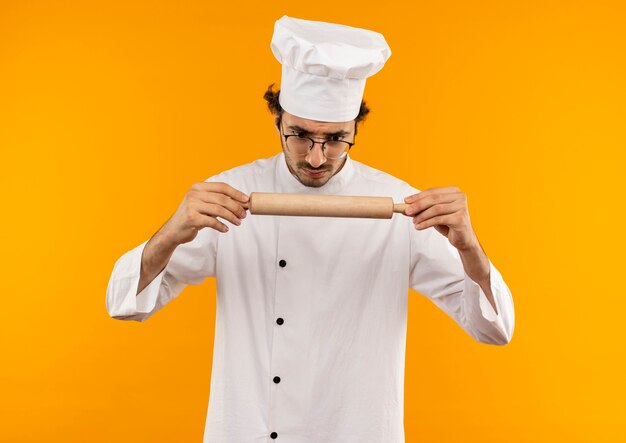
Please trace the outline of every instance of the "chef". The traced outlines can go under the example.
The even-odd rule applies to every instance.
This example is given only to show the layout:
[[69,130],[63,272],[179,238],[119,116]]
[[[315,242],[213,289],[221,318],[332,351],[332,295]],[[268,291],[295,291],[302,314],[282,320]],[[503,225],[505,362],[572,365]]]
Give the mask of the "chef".
[[[348,153],[354,143],[358,123],[368,111],[362,99],[366,78],[378,72],[392,53],[381,33],[335,24],[283,17],[276,22],[270,49],[283,66],[280,90],[266,93],[283,152],[227,171],[191,186],[176,211],[153,237],[121,256],[115,264],[107,289],[106,304],[111,318],[144,322],[171,301],[189,284],[198,285],[207,277],[217,277],[217,304],[213,363],[209,405],[204,436],[204,443],[239,443],[281,441],[292,443],[403,443],[403,404],[408,288],[429,298],[473,338],[482,343],[501,345],[509,343],[515,326],[512,296],[500,273],[485,254],[470,223],[465,193],[455,187],[430,188],[421,192],[397,178],[351,159]],[[250,215],[244,207],[252,191],[263,192],[390,197],[408,204],[405,214],[395,214],[391,220]]]

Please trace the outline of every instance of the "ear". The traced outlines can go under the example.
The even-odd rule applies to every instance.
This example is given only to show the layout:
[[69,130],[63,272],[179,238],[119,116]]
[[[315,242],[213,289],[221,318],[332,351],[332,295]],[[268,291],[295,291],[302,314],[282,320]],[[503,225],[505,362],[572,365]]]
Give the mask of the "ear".
[[274,116],[274,122],[275,128],[278,134],[280,135],[280,114],[275,113]]

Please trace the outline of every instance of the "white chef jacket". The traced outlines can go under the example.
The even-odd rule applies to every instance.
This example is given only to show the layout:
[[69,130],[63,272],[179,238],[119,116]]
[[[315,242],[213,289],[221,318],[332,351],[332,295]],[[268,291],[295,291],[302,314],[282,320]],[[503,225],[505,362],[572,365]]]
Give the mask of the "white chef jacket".
[[[435,229],[416,231],[411,218],[398,213],[391,219],[362,219],[249,215],[239,227],[229,224],[228,234],[202,228],[194,241],[178,246],[164,270],[137,296],[143,244],[124,254],[115,264],[107,289],[106,303],[109,314],[116,319],[144,321],[178,295],[187,284],[198,284],[211,275],[217,278],[217,307],[210,398],[203,443],[285,442],[290,443],[404,443],[403,414],[408,288],[414,289],[430,299],[479,342],[503,345],[510,341],[514,327],[514,311],[511,293],[497,269],[490,263],[491,288],[497,307],[497,315],[479,285],[466,276],[458,251]],[[290,173],[283,153],[223,172],[206,181],[222,181],[242,191],[373,196],[391,196],[397,202],[418,191],[402,181],[347,157],[344,167],[321,188],[305,187]]]

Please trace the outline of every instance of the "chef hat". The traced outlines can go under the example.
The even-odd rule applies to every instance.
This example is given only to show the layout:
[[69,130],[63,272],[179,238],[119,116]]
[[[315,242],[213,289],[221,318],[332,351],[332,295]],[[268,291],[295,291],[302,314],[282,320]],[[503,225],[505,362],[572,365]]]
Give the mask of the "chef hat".
[[366,79],[379,71],[390,56],[391,51],[382,34],[368,30],[336,24],[291,18],[286,15],[276,21],[271,44],[272,52],[282,65],[282,75],[279,99],[281,107],[291,114],[308,119],[332,122],[341,122],[355,119],[359,112],[365,86]]

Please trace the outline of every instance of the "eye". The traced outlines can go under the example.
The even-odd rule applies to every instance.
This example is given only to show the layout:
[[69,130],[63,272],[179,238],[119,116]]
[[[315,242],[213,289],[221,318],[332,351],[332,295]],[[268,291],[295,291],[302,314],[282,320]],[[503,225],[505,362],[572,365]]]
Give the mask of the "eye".
[[342,136],[338,136],[336,135],[331,138],[332,141],[340,141],[344,138]]
[[305,138],[305,134],[303,133],[295,133],[296,136],[301,139]]

